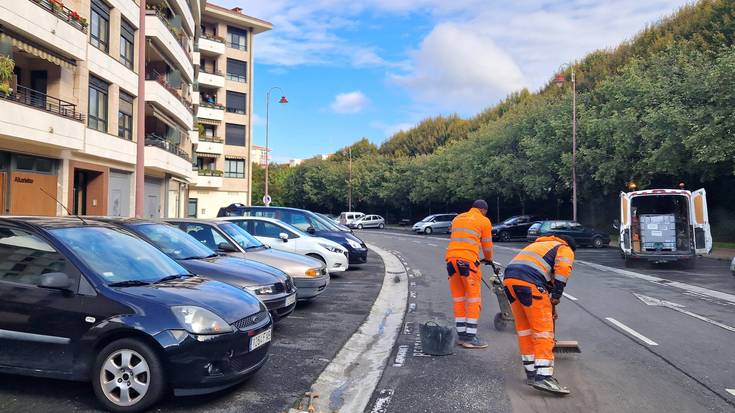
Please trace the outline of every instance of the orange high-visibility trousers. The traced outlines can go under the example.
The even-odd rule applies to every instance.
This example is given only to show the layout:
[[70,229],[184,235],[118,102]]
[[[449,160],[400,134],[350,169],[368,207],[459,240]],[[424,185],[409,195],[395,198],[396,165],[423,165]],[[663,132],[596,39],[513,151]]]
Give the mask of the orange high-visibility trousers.
[[447,261],[448,280],[453,300],[454,314],[457,333],[464,335],[473,336],[477,334],[477,325],[481,311],[481,291],[482,275],[479,267],[479,263],[457,258],[449,258]]
[[521,356],[527,377],[532,378],[539,376],[552,376],[554,363],[553,348],[555,344],[553,326],[553,310],[548,291],[544,288],[540,288],[534,284],[522,280],[511,278],[505,278],[504,283],[506,294],[511,302],[511,307],[515,322]]

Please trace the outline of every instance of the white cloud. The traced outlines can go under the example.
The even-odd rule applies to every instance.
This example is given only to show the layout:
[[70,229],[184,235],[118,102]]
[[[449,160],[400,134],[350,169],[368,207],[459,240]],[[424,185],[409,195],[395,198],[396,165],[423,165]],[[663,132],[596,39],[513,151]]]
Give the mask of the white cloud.
[[369,124],[373,128],[381,130],[385,139],[391,136],[400,131],[405,131],[410,129],[416,125],[416,122],[402,122],[389,124],[381,121],[374,121]]
[[341,93],[337,94],[330,106],[331,110],[340,114],[353,114],[361,112],[369,103],[369,99],[360,91],[352,91],[354,92]]
[[259,115],[255,113],[252,113],[251,120],[252,125],[255,126],[260,126],[265,124],[265,119]]

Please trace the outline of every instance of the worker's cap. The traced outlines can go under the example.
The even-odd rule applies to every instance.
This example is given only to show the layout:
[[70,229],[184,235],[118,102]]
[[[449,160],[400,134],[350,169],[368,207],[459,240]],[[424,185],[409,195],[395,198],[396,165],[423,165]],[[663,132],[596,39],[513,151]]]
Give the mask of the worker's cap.
[[489,209],[487,202],[485,200],[479,199],[480,200],[475,200],[472,205],[472,208],[475,208],[487,210]]

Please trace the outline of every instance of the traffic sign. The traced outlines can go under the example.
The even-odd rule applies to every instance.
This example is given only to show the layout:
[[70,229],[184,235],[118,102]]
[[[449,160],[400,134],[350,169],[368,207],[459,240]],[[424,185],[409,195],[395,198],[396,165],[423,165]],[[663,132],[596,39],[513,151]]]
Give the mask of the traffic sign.
[[262,199],[263,202],[265,206],[269,206],[270,202],[271,204],[272,199],[270,195],[265,195]]

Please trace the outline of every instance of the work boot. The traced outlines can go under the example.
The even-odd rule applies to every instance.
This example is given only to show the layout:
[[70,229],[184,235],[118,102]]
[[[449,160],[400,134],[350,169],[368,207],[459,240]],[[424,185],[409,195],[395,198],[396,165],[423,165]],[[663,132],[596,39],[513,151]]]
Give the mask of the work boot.
[[488,344],[482,341],[476,336],[468,336],[470,337],[466,337],[465,341],[461,341],[460,345],[465,348],[476,349],[483,349],[488,347]]
[[532,386],[535,382],[535,372],[526,372],[526,381],[525,381],[527,385]]
[[570,390],[568,388],[561,386],[555,378],[551,376],[538,376],[535,380],[532,386],[536,389],[539,390],[559,395],[566,395],[570,394]]
[[469,339],[470,341],[469,335],[468,337],[466,333],[458,333],[457,336],[456,345],[461,346],[463,345],[463,343],[468,341]]

